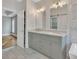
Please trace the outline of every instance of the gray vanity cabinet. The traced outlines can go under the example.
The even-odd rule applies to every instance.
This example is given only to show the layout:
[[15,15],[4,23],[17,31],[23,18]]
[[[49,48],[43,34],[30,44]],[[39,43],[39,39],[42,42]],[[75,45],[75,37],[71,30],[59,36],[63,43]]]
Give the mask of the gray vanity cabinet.
[[37,33],[29,32],[28,38],[30,39],[28,39],[29,47],[47,56],[51,59],[64,59],[64,53],[63,55],[64,48],[63,48],[65,45],[65,38],[60,37],[58,36],[48,35]]

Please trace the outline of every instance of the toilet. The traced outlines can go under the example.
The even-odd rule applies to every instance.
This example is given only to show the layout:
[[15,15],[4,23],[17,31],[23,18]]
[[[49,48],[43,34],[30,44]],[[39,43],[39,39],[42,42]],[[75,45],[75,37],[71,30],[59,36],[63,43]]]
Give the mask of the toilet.
[[69,51],[69,55],[70,59],[77,59],[77,43],[72,43],[71,47]]

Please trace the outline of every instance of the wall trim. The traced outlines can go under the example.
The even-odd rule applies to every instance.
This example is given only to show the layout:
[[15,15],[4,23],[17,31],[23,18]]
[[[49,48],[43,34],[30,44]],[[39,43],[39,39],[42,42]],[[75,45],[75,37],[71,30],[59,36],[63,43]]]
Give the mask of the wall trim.
[[2,34],[2,36],[6,36],[11,34],[9,33],[5,34]]

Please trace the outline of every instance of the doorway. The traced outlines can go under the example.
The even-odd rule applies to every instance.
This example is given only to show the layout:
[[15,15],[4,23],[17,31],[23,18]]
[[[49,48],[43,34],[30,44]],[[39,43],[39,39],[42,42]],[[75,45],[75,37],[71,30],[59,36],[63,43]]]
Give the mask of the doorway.
[[16,45],[17,39],[17,16],[16,15],[12,17],[4,16],[2,16],[2,30],[3,28],[2,35],[2,48],[4,49],[12,47]]

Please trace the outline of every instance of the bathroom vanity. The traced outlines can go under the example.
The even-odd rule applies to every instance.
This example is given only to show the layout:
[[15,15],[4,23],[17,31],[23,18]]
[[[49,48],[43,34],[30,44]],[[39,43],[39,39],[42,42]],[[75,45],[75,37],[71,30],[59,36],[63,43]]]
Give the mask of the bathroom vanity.
[[42,30],[32,30],[31,32],[30,30],[28,36],[29,40],[28,38],[29,47],[47,56],[51,59],[65,59],[65,46],[67,37],[66,33],[58,31]]

